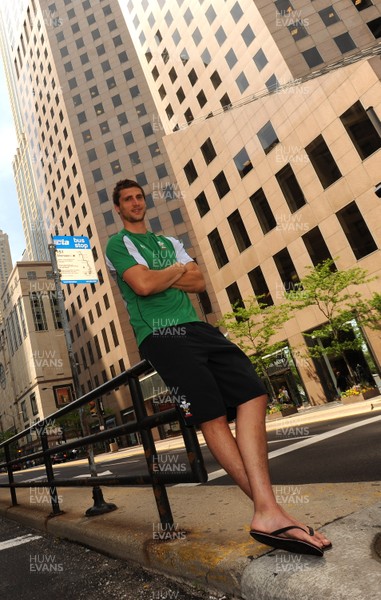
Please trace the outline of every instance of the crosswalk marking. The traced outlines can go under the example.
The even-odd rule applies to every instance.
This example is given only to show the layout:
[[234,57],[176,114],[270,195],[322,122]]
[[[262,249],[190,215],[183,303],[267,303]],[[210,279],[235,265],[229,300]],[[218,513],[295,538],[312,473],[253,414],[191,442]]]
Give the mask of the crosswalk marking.
[[30,534],[29,534],[22,536],[1,542],[0,543],[0,551],[33,541],[41,538],[42,536]]
[[[110,471],[108,470],[105,471],[96,475],[99,477],[109,475],[110,475],[114,474]],[[90,473],[86,473],[88,474],[83,474],[73,477],[76,478],[87,478],[91,476]]]

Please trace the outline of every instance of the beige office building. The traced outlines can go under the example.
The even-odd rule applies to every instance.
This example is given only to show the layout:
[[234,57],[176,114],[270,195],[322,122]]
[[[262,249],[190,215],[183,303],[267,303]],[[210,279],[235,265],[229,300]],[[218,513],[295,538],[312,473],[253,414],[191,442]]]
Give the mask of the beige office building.
[[[378,277],[381,269],[381,205],[374,189],[380,181],[381,113],[380,54],[381,2],[330,2],[229,0],[225,2],[144,2],[121,2],[127,21],[132,24],[134,41],[157,105],[165,144],[222,313],[230,310],[231,304],[254,295],[266,294],[269,303],[282,303],[285,290],[292,289],[308,268],[332,256],[340,270],[358,265]],[[284,351],[275,356],[271,374],[275,389],[286,383],[293,396],[319,403],[336,396],[333,368],[341,363],[315,364],[300,356],[305,345],[303,334],[323,322],[319,313],[311,308],[299,312],[276,337],[285,342]],[[379,337],[368,331],[374,363],[379,365],[381,350]],[[367,297],[380,288],[376,279],[361,290]]]
[[[180,237],[206,274],[208,296],[202,297],[200,310],[210,321],[230,309],[232,302],[266,292],[269,302],[282,303],[284,291],[299,279],[308,267],[331,255],[340,269],[359,264],[375,274],[380,270],[380,203],[373,190],[379,181],[381,92],[379,59],[380,3],[345,0],[331,4],[322,0],[284,2],[159,0],[154,2],[125,0],[24,0],[3,10],[3,19],[12,33],[11,63],[28,147],[33,157],[33,173],[48,233],[87,235],[91,241],[100,284],[67,287],[66,304],[78,363],[90,367],[98,385],[140,359],[124,306],[106,271],[103,250],[109,236],[119,229],[109,194],[118,178],[127,175],[135,178],[146,189],[150,229]],[[301,361],[296,366],[300,379],[295,384],[289,362],[293,349],[304,343],[302,332],[318,325],[318,314],[305,309],[278,334],[284,340],[286,361],[282,373],[274,367],[274,384],[285,381],[296,395],[300,387],[312,403],[321,403],[335,394],[330,370],[315,377],[315,364]],[[126,392],[118,391],[116,416],[128,420]],[[379,338],[369,335],[374,358],[380,355]],[[84,368],[81,373],[83,392],[92,386]],[[374,281],[363,292],[369,294],[378,287]]]
[[[0,363],[1,379],[0,402],[0,419],[3,430],[22,430],[47,417],[73,399],[71,374],[56,292],[50,262],[17,262],[11,273],[6,287],[1,296],[1,302],[4,319],[0,334]],[[25,451],[31,451],[38,435],[33,431],[21,445]],[[50,429],[54,429],[54,423],[48,423]],[[60,438],[57,432],[56,439]]]

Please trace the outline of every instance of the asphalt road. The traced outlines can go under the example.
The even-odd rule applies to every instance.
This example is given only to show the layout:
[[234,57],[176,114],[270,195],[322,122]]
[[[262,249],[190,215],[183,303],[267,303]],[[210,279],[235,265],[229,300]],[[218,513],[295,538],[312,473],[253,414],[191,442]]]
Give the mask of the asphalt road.
[[[274,485],[284,484],[332,483],[364,481],[381,481],[381,453],[380,434],[381,420],[375,421],[381,414],[381,408],[365,415],[346,417],[329,421],[309,424],[304,426],[284,426],[281,421],[276,431],[270,432],[268,436],[271,479]],[[123,457],[112,455],[109,460],[98,465],[98,474],[106,476],[127,474],[132,475],[146,473],[146,464],[143,456]],[[232,479],[222,472],[204,444],[202,451],[210,480],[206,485],[232,485]],[[75,461],[62,465],[55,465],[54,470],[57,477],[74,477],[83,476],[89,473],[87,465]],[[175,465],[180,470],[187,468],[187,459],[183,449],[161,453],[161,465]],[[16,479],[20,481],[31,479],[45,478],[43,467],[37,467],[25,472],[15,472]],[[274,452],[289,450],[280,456],[274,456]],[[348,431],[343,432],[342,427],[354,426]],[[6,479],[6,475],[0,474],[0,482]],[[310,445],[298,447],[301,441]],[[328,433],[332,437],[325,437]]]
[[1,566],[0,589],[0,598],[12,598],[16,600],[197,600],[208,600],[213,597],[205,592],[192,591],[161,575],[154,574],[128,562],[107,557],[84,547],[45,535],[41,532],[30,529],[0,517],[0,560]]

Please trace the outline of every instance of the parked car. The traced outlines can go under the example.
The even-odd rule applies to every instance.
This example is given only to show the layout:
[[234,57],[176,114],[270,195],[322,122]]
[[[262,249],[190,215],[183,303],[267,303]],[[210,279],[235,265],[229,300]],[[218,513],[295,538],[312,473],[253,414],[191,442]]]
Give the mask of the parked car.
[[67,454],[63,452],[58,452],[60,453],[53,454],[51,458],[53,464],[57,464],[66,462],[68,459],[68,458]]

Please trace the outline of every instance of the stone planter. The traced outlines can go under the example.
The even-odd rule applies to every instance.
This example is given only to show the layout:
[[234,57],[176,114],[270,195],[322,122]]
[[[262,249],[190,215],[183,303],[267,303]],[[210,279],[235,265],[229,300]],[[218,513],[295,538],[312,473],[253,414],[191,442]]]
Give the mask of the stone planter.
[[380,393],[378,389],[374,388],[357,395],[353,395],[345,397],[342,397],[341,400],[343,404],[347,404],[365,401],[376,396],[380,395]]
[[279,411],[269,414],[266,415],[267,420],[273,420],[278,419],[289,416],[298,412],[298,409],[295,407],[288,407]]

